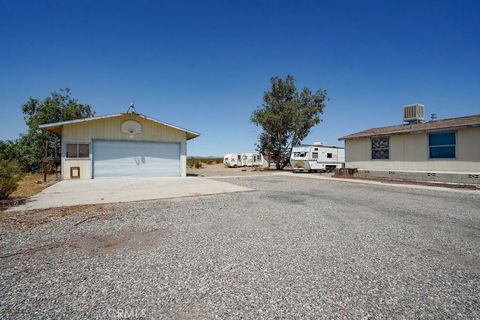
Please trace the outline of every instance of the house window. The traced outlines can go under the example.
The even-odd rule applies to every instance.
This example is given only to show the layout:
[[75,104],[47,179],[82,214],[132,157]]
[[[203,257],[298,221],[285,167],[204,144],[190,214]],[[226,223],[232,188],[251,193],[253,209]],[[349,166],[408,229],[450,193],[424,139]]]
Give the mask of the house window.
[[89,158],[89,144],[86,144],[82,143],[80,144],[67,144],[66,147],[66,158]]
[[434,159],[437,158],[456,158],[456,132],[448,132],[446,133],[435,133],[429,134],[429,157]]
[[66,153],[66,157],[69,158],[77,158],[78,155],[77,150],[77,144],[67,144]]
[[327,153],[327,158],[330,158],[328,159],[332,158],[333,154],[331,153]]
[[318,159],[318,152],[313,152],[312,155],[313,160],[314,159]]
[[389,159],[389,137],[377,137],[371,139],[371,155],[372,159]]
[[89,156],[89,145],[87,144],[79,144],[78,147],[78,157],[81,158],[88,158]]

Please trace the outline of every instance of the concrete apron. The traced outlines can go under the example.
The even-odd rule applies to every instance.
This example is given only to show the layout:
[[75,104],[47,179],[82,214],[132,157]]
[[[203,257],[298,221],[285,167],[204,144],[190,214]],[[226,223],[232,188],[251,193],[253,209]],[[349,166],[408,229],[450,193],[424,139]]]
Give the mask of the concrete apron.
[[[430,186],[404,183],[404,184],[384,182],[382,181],[377,181],[357,179],[347,179],[315,175],[317,174],[295,174],[294,173],[295,177],[302,178],[323,180],[328,181],[332,181],[344,183],[360,184],[371,185],[386,186],[398,188],[403,188],[418,189],[438,191],[452,192],[470,194],[474,194],[480,196],[480,190],[457,189],[439,186]],[[289,172],[277,173],[277,175],[290,176],[293,174]]]
[[63,180],[47,188],[41,192],[27,199],[26,203],[22,205],[10,208],[8,211],[19,211],[44,209],[60,207],[138,201],[145,200],[165,199],[239,192],[252,191],[253,189],[247,188],[224,182],[203,178],[193,177],[189,178],[169,177],[164,177],[160,178],[144,178],[140,179],[128,178],[80,180]]

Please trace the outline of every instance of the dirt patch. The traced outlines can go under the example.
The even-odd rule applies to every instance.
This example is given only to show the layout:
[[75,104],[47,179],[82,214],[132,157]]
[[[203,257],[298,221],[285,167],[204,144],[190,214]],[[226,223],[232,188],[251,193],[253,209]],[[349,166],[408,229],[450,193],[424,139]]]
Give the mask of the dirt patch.
[[156,244],[160,242],[168,236],[170,236],[172,232],[168,230],[163,230],[156,229],[148,231],[136,231],[120,234],[122,235],[107,235],[88,237],[82,237],[82,238],[67,242],[55,242],[43,245],[36,246],[22,250],[5,253],[0,255],[0,259],[4,259],[24,255],[31,255],[44,251],[65,248],[71,248],[94,253],[111,253],[121,249],[138,250],[147,250],[151,248],[155,248]]
[[74,214],[81,216],[90,213],[95,214],[95,217],[91,216],[83,220],[79,220],[76,225],[95,219],[99,218],[106,213],[112,212],[116,210],[113,205],[87,205],[85,206],[76,206],[55,208],[44,210],[33,210],[21,212],[0,212],[0,224],[4,224],[21,229],[25,229],[37,226],[52,221],[52,219],[59,217],[63,217]]
[[100,236],[83,239],[72,246],[74,247],[83,250],[94,252],[110,253],[121,249],[126,248],[133,250],[145,250],[156,246],[155,244],[171,234],[172,231],[155,229],[154,230],[144,231],[138,231],[130,232],[117,236],[110,235],[106,236]]
[[205,165],[201,168],[197,169],[193,168],[187,168],[187,174],[191,176],[199,176],[203,177],[216,176],[239,176],[246,175],[259,174],[259,175],[271,172],[277,170],[270,170],[266,168],[243,167],[237,168],[231,168],[227,167],[223,164],[217,164]]

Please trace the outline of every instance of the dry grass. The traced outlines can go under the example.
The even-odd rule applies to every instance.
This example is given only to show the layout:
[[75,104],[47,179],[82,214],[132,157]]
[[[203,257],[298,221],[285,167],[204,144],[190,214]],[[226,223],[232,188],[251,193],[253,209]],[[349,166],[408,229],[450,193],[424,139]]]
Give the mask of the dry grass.
[[43,184],[43,174],[34,174],[28,173],[19,183],[17,190],[11,194],[10,198],[15,199],[20,199],[27,198],[33,195],[38,193],[47,187],[52,185],[57,182],[55,175],[47,175],[47,182]]
[[47,175],[47,182],[43,184],[43,174],[35,174],[29,173],[24,176],[24,178],[19,182],[17,190],[10,195],[9,199],[0,201],[0,211],[5,210],[12,206],[18,205],[24,203],[26,199],[40,192],[44,189],[54,184],[58,181],[55,175]]

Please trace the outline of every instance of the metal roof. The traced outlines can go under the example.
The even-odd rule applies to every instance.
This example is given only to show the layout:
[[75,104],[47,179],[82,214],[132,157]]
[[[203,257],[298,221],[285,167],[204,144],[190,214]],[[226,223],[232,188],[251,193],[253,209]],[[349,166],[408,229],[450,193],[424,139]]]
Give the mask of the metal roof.
[[183,128],[164,122],[146,116],[141,114],[135,113],[118,113],[116,114],[106,115],[80,119],[59,122],[53,123],[43,124],[38,127],[58,134],[58,128],[60,131],[62,126],[67,125],[85,122],[111,118],[122,116],[137,116],[150,121],[181,131],[185,132],[187,135],[187,140],[195,138],[201,135],[194,131]]
[[339,139],[340,140],[356,139],[361,138],[377,136],[388,135],[401,134],[416,133],[450,129],[452,130],[461,128],[476,127],[480,127],[480,113],[479,115],[475,115],[431,121],[423,123],[399,125],[375,128],[370,129],[344,136]]

